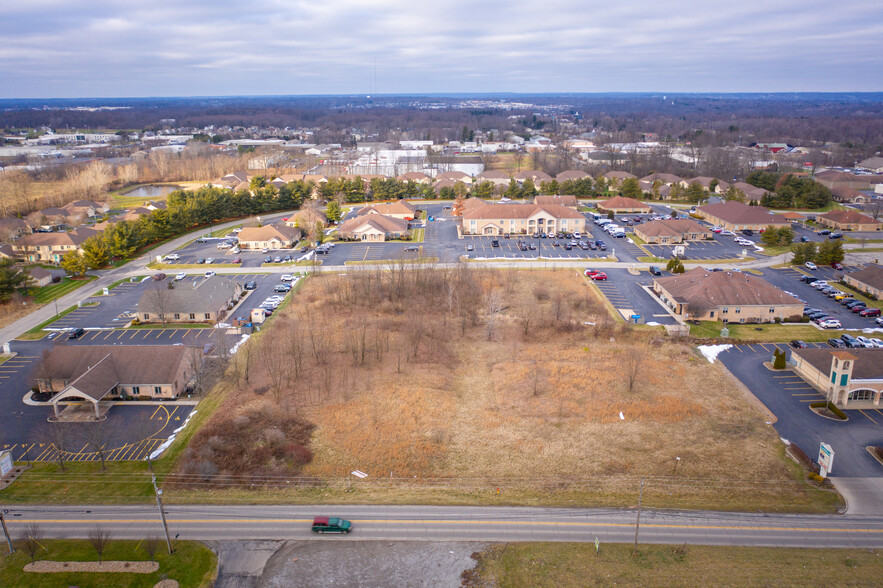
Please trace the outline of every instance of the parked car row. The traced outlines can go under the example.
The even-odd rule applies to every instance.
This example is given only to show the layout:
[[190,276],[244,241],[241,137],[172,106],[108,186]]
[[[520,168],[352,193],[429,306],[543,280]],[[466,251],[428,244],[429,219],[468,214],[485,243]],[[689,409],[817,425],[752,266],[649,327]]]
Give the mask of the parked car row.
[[832,347],[845,348],[883,348],[883,340],[876,338],[871,338],[863,336],[853,336],[849,334],[844,334],[839,338],[834,338],[828,339],[827,344]]
[[608,277],[607,274],[598,270],[590,269],[586,269],[584,273],[588,277],[589,277],[594,281],[607,281]]
[[[852,312],[862,317],[873,318],[877,317],[876,324],[883,324],[881,318],[881,309],[873,307],[868,307],[866,303],[839,289],[830,284],[825,280],[813,280],[809,285],[828,297],[833,299]],[[841,328],[841,322],[822,309],[810,307],[804,307],[804,315],[819,326],[823,328]],[[801,281],[808,282],[805,276]]]

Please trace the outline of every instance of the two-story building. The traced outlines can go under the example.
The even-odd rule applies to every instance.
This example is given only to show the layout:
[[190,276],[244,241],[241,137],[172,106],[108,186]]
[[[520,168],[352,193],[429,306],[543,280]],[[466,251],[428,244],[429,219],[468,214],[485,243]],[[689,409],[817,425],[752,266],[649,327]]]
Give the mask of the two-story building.
[[809,384],[824,394],[827,400],[844,409],[880,408],[883,391],[883,349],[876,348],[862,349],[847,349],[807,348],[803,349],[793,349],[789,361],[795,372]]
[[509,204],[490,204],[463,209],[461,217],[461,231],[463,235],[489,235],[551,233],[563,232],[568,233],[585,231],[585,217],[571,208],[557,204],[540,205],[536,204]]

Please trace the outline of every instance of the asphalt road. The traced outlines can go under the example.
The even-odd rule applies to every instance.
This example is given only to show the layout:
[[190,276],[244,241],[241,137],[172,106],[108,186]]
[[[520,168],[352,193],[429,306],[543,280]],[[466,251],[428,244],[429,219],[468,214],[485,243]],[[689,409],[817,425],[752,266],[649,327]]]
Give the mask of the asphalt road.
[[[610,509],[567,509],[515,507],[368,506],[251,506],[169,505],[165,509],[171,535],[183,539],[211,540],[255,539],[307,540],[488,541],[593,541],[597,538],[602,543],[626,543],[634,540],[637,511]],[[644,511],[641,515],[639,541],[644,543],[808,547],[883,548],[883,516],[773,515],[692,511]],[[10,533],[16,535],[28,522],[38,523],[47,537],[84,537],[99,523],[117,538],[139,539],[148,534],[161,534],[159,515],[155,506],[26,506],[10,508],[7,516]],[[315,535],[310,530],[311,518],[318,515],[340,516],[354,521],[351,535]]]

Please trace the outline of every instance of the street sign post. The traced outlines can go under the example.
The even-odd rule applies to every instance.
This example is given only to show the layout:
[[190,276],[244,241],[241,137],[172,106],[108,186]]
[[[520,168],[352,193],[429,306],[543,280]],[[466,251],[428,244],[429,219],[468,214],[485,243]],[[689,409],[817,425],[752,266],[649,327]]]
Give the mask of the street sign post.
[[819,455],[818,456],[818,461],[820,468],[820,474],[825,479],[832,469],[834,456],[834,452],[831,446],[825,443],[820,443]]

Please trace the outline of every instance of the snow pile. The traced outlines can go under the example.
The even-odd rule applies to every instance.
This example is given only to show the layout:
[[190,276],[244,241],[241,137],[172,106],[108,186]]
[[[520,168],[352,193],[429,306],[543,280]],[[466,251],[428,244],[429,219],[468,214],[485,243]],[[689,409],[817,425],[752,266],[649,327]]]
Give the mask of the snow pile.
[[646,322],[645,325],[650,326],[661,326],[661,323],[650,321],[651,322]]
[[627,238],[627,242],[630,244],[634,244],[634,242],[631,238]]
[[220,322],[215,325],[215,328],[221,329],[225,329],[230,328],[233,326],[231,324],[223,322]]
[[720,345],[701,345],[697,347],[699,351],[703,356],[707,358],[710,363],[714,363],[719,354],[733,347],[731,344],[722,344]]
[[195,408],[186,418],[184,422],[181,426],[174,430],[172,435],[160,445],[150,454],[149,459],[153,460],[160,456],[174,441],[178,432],[184,429],[193,415],[194,415],[198,412]]
[[311,260],[315,255],[315,251],[311,250],[306,253],[298,258],[297,261],[304,261]]
[[241,339],[236,343],[233,346],[230,350],[230,355],[234,354],[238,351],[239,347],[247,341],[250,336],[249,334],[244,334],[246,335],[242,335]]

